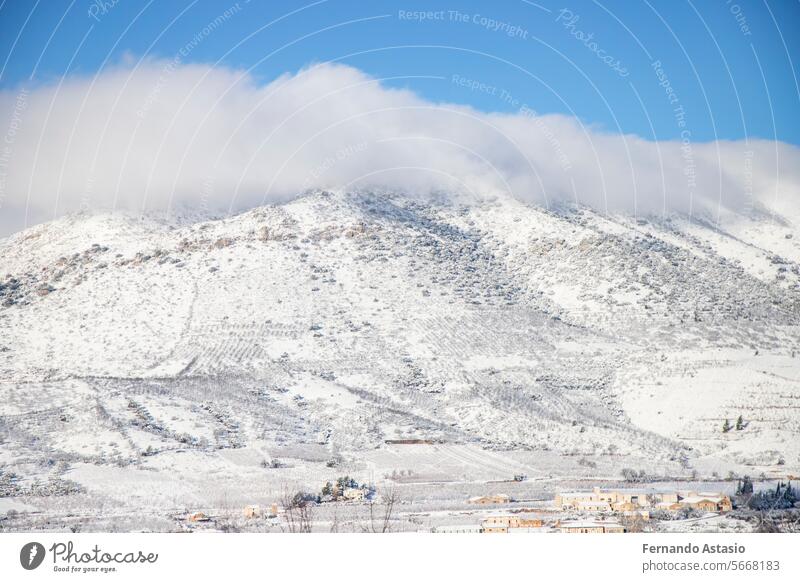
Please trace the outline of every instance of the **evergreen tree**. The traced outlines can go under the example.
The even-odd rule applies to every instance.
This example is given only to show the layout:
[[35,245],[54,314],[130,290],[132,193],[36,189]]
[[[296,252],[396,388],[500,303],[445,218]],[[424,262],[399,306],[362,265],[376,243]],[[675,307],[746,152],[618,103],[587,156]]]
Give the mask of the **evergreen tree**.
[[753,483],[749,475],[745,475],[742,480],[738,482],[736,493],[738,495],[751,495],[754,490]]
[[789,504],[793,504],[798,501],[797,490],[793,488],[791,482],[788,482],[784,492],[784,498]]
[[726,418],[722,428],[723,433],[725,433],[729,432],[732,428],[730,421]]
[[744,426],[744,423],[743,418],[740,414],[736,422],[736,430],[743,430]]

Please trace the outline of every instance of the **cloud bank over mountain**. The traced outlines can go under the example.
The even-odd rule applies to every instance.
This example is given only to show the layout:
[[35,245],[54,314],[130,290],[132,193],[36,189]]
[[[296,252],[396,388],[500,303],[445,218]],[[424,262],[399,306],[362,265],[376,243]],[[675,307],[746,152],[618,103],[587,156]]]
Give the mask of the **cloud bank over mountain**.
[[614,134],[563,115],[540,115],[535,112],[535,95],[516,113],[485,113],[465,106],[427,101],[410,91],[391,88],[353,67],[321,63],[262,85],[244,71],[147,59],[137,66],[121,65],[91,77],[68,77],[55,84],[0,91],[0,132],[5,133],[0,154],[0,235],[73,211],[118,208],[137,210],[184,207],[233,212],[265,203],[288,200],[309,189],[388,188],[429,196],[444,192],[463,201],[506,195],[547,206],[560,201],[579,202],[603,211],[644,214],[674,211],[719,215],[722,209],[741,211],[764,208],[796,221],[800,188],[800,149],[788,144],[758,139],[693,143],[688,132],[684,141],[649,141],[638,136]]

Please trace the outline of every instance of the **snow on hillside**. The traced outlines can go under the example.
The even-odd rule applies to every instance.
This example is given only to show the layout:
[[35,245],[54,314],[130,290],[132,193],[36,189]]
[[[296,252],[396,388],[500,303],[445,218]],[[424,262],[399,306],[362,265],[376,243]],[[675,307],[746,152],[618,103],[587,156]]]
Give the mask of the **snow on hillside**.
[[[83,487],[140,479],[146,493],[180,481],[182,489],[202,498],[202,481],[217,480],[233,463],[232,450],[248,452],[233,464],[255,480],[265,478],[259,463],[282,455],[294,458],[280,479],[308,483],[337,473],[324,464],[332,460],[364,474],[391,471],[384,454],[385,440],[411,438],[440,442],[441,466],[427,473],[497,478],[513,471],[571,476],[587,469],[574,459],[593,459],[605,477],[628,465],[671,475],[739,470],[779,475],[800,468],[800,300],[800,252],[790,224],[764,222],[767,218],[727,217],[718,224],[682,216],[637,218],[600,214],[582,207],[539,208],[503,198],[470,206],[426,203],[394,194],[316,192],[283,205],[267,206],[225,219],[202,221],[125,214],[75,215],[29,229],[0,242],[0,468],[23,479],[66,479]],[[723,422],[743,415],[744,429],[722,433]],[[550,454],[564,461],[539,465]]]

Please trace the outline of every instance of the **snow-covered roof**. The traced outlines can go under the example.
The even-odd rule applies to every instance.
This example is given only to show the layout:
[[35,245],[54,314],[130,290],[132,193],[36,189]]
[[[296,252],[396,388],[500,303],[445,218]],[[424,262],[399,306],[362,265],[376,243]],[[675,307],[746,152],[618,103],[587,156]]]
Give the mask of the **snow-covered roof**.
[[645,495],[657,495],[676,494],[676,491],[668,491],[649,488],[619,488],[615,489],[600,489],[597,491],[592,490],[572,491],[562,492],[558,495],[565,498],[583,497],[601,494]]
[[717,503],[721,501],[721,497],[713,496],[697,495],[699,496],[694,496],[686,497],[680,500],[680,503],[684,503],[688,504],[697,503],[704,501],[708,501],[713,503]]

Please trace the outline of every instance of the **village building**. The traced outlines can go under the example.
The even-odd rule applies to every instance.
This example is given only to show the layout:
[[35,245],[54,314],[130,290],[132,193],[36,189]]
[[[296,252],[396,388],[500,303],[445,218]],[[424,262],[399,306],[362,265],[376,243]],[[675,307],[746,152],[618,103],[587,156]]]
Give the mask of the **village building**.
[[666,511],[676,511],[682,508],[679,502],[660,502],[655,505],[653,509],[657,510]]
[[600,501],[599,496],[589,491],[576,491],[574,492],[564,492],[556,494],[554,502],[555,504],[563,509],[569,509],[577,507],[577,504],[587,502]]
[[358,501],[363,501],[366,497],[366,490],[362,488],[345,488],[342,494],[342,497],[347,500]]
[[539,528],[543,527],[543,520],[538,518],[530,518],[518,517],[518,528]]
[[520,522],[519,517],[512,515],[507,515],[500,514],[496,515],[491,515],[484,520],[483,523],[484,527],[500,527],[511,528],[520,526]]
[[262,516],[262,512],[260,506],[256,505],[247,505],[244,509],[244,517],[248,519],[253,518],[257,518]]
[[573,507],[581,511],[606,512],[610,512],[612,509],[611,505],[605,501],[580,501]]
[[554,504],[564,510],[574,510],[588,512],[615,512],[627,515],[640,515],[645,519],[649,519],[649,514],[639,513],[651,509],[676,511],[687,507],[704,511],[726,512],[732,509],[730,498],[722,493],[698,493],[693,491],[675,492],[668,492],[651,489],[603,489],[595,487],[590,491],[580,491],[559,493],[555,497]]
[[467,503],[472,504],[482,505],[497,504],[504,504],[510,502],[510,496],[503,494],[497,494],[489,496],[478,496],[472,497],[468,499]]
[[544,522],[538,518],[528,518],[513,514],[493,514],[484,519],[482,523],[482,527],[485,533],[507,533],[522,529],[528,529],[541,528]]
[[691,491],[681,496],[678,503],[679,508],[687,507],[703,511],[716,512],[726,512],[732,510],[732,503],[728,496],[718,493],[699,493]]

